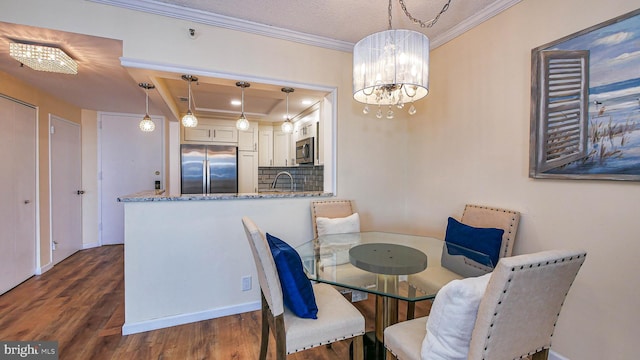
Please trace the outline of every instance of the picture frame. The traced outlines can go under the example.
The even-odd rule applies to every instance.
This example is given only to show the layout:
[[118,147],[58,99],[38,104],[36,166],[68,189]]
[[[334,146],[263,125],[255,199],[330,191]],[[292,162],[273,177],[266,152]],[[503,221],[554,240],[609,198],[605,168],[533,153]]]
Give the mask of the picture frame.
[[640,181],[640,8],[633,11],[533,49],[531,53],[531,111],[529,176],[533,178],[610,180]]

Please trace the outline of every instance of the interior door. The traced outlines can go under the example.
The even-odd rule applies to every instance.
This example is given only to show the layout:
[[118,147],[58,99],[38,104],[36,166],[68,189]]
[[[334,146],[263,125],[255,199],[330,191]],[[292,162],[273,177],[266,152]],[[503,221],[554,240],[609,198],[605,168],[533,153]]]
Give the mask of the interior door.
[[0,154],[0,200],[0,274],[0,295],[35,274],[36,266],[36,178],[37,159],[36,154],[36,131],[37,113],[35,108],[0,96]]
[[50,147],[51,197],[51,228],[53,244],[53,262],[56,264],[82,249],[82,194],[81,155],[81,132],[80,125],[55,116],[50,115]]
[[[154,131],[149,133],[140,131],[138,124],[144,115],[101,113],[99,122],[100,174],[100,202],[101,222],[99,226],[101,244],[124,244],[124,205],[117,201],[118,197],[144,191],[154,190],[156,181],[164,181],[164,119],[153,117],[156,127]],[[161,182],[161,188],[166,187]]]

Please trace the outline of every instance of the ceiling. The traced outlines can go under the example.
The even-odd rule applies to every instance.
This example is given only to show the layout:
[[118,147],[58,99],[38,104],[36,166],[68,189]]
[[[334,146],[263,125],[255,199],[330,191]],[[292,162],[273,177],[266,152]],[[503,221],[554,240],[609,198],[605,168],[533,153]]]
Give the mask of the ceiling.
[[[121,65],[122,43],[117,40],[0,22],[0,70],[80,108],[101,111],[132,113],[144,113],[145,92],[137,83],[149,78],[157,88],[149,91],[151,115],[163,115],[172,120],[176,120],[187,111],[187,82],[181,79],[182,74],[126,67]],[[180,18],[187,18],[195,22],[260,33],[347,51],[360,39],[372,33],[387,29],[388,19],[387,12],[388,2],[381,0],[327,0],[323,1],[257,0],[228,1],[192,0],[89,0],[96,2]],[[422,28],[411,23],[402,12],[399,4],[394,0],[392,23],[394,28],[407,28],[425,33],[432,41],[432,45],[446,41],[452,32],[459,33],[521,0],[493,0],[453,1],[449,9],[432,28]],[[239,100],[241,92],[233,80],[199,76],[197,81],[192,84],[192,110],[197,116],[236,119],[240,112],[240,106],[231,104],[231,100]],[[8,56],[8,42],[18,40],[59,46],[79,63],[78,75],[57,74],[34,71]],[[253,83],[245,91],[245,113],[249,120],[281,121],[286,113],[285,95],[278,85]],[[294,116],[320,100],[327,93],[315,90],[296,89],[289,96],[289,113]],[[414,17],[424,20],[432,19],[442,8],[447,0],[404,0],[408,10]]]

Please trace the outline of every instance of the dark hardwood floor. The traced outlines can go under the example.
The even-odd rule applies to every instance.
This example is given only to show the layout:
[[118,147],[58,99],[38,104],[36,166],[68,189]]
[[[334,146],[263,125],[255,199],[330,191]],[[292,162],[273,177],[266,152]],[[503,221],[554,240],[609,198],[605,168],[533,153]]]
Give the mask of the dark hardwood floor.
[[[43,275],[33,277],[6,293],[0,296],[0,340],[27,341],[58,341],[60,359],[133,359],[137,360],[156,359],[196,360],[203,359],[257,359],[259,354],[260,336],[260,312],[256,311],[174,327],[125,336],[121,336],[121,327],[124,322],[124,310],[123,245],[114,245],[80,251],[62,262]],[[289,360],[318,359],[348,359],[349,340],[334,344],[331,348],[319,347],[290,355]],[[374,326],[374,297],[370,295],[368,300],[354,303],[365,316],[368,330],[372,330]],[[420,302],[416,307],[416,317],[427,315],[430,307],[430,302]],[[268,359],[274,359],[274,344],[271,336]],[[406,303],[400,302],[400,319],[405,317]]]

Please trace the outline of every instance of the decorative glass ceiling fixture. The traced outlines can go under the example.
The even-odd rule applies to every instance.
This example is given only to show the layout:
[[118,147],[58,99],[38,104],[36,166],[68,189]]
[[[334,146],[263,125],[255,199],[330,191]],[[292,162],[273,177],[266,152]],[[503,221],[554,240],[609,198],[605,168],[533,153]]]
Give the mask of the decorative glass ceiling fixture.
[[[382,118],[382,106],[389,106],[385,116],[390,119],[394,117],[392,106],[402,109],[406,103],[411,103],[408,113],[412,116],[417,112],[413,102],[427,96],[429,89],[429,38],[420,32],[408,30],[392,30],[392,0],[389,0],[388,11],[388,30],[372,34],[359,41],[354,47],[353,56],[353,94],[355,100],[365,104],[363,114],[369,114],[369,104],[379,106],[375,117]],[[405,15],[413,22],[424,28],[429,28],[433,26],[444,12],[448,10],[451,0],[448,0],[436,17],[426,22],[413,17],[406,8],[403,0],[398,0]]]
[[138,83],[139,86],[145,89],[146,97],[146,112],[144,118],[140,121],[139,125],[140,129],[144,132],[151,132],[155,130],[155,125],[148,113],[149,113],[149,98],[148,89],[154,89],[155,87],[154,85],[146,83]]
[[43,45],[24,43],[20,43],[10,42],[10,56],[33,70],[69,74],[77,74],[78,64],[61,49],[57,47]]
[[292,133],[293,131],[293,124],[291,121],[289,114],[289,93],[294,92],[294,89],[289,87],[285,87],[281,89],[281,91],[286,93],[286,118],[281,127],[282,131],[285,133]]
[[184,127],[196,127],[198,123],[197,118],[193,114],[191,110],[192,97],[191,96],[191,82],[198,81],[197,77],[190,75],[182,75],[182,79],[188,82],[188,110],[186,114],[182,118],[181,122]]
[[236,123],[236,127],[238,130],[245,131],[249,129],[250,125],[249,121],[246,118],[244,114],[244,89],[248,87],[250,87],[250,83],[242,81],[238,81],[240,82],[236,82],[236,86],[240,87],[242,88],[241,107],[241,113],[240,117],[237,121]]

